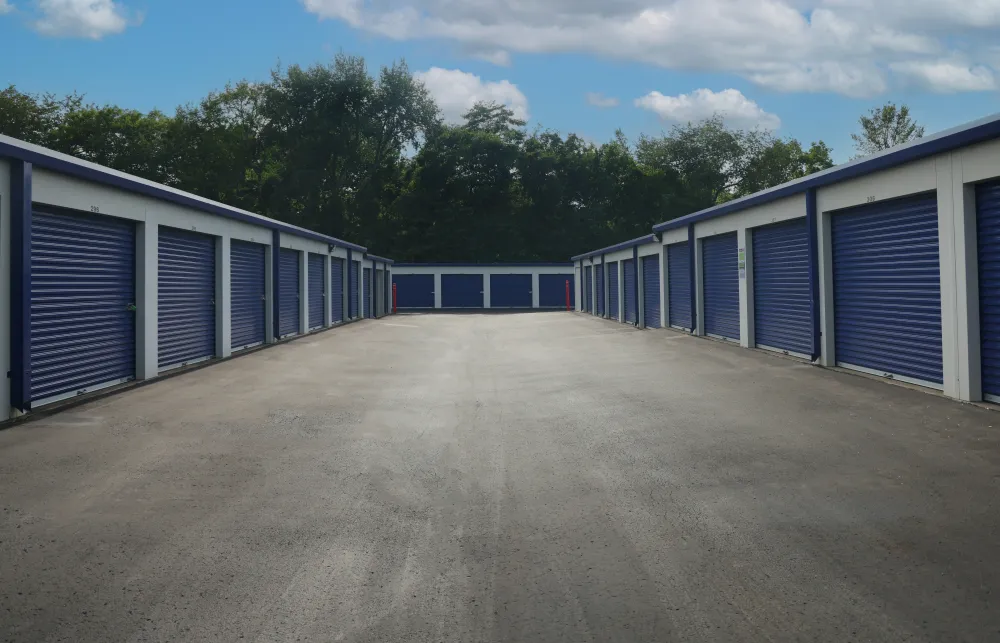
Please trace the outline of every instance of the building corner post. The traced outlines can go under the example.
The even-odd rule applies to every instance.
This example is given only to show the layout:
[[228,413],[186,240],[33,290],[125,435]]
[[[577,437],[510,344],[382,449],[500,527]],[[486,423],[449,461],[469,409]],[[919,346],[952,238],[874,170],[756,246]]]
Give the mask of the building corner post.
[[817,360],[821,357],[820,302],[819,273],[819,253],[817,207],[817,193],[815,187],[806,191],[806,217],[808,241],[808,271],[810,302],[810,314],[812,343],[811,356],[812,362]]
[[31,245],[32,223],[32,163],[11,159],[10,168],[11,198],[11,229],[10,250],[11,254],[10,323],[10,404],[21,413],[30,411],[30,393],[31,371],[30,367],[31,321]]

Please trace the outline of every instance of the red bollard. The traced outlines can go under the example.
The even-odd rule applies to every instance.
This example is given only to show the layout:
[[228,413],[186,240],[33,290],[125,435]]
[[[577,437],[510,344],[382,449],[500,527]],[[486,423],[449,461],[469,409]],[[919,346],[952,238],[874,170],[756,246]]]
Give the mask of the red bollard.
[[568,279],[566,282],[566,310],[571,312],[571,301],[570,286],[570,282]]
[[397,284],[393,283],[392,286],[392,290],[393,314],[397,313]]

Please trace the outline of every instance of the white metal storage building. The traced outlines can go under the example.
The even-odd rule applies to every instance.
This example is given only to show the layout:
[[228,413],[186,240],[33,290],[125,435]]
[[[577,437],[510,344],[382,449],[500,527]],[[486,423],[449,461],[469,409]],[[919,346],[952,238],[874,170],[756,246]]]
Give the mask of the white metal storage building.
[[583,281],[577,280],[583,288],[577,300],[593,304],[588,306],[578,306],[577,310],[640,327],[660,328],[663,308],[663,272],[660,259],[661,249],[658,236],[652,234],[573,257],[576,275],[584,275]]
[[[355,319],[388,313],[392,260],[369,255],[364,247],[261,216],[0,135],[0,302],[0,367],[7,377],[0,389],[0,420],[55,402],[132,380],[147,380],[172,370]],[[372,271],[376,279],[358,283],[360,270]]]
[[[461,310],[494,309],[518,310],[535,309],[566,309],[575,305],[576,290],[574,284],[573,263],[507,263],[485,264],[451,263],[398,263],[393,266],[392,279],[396,288],[397,310],[422,310],[445,309]],[[567,281],[569,302],[567,307]]]
[[656,244],[660,267],[660,313],[664,325],[734,342],[937,389],[956,399],[1000,401],[1000,116],[994,116],[655,226],[653,241],[642,239],[573,257],[579,275],[595,264],[620,258],[624,246],[638,248]]

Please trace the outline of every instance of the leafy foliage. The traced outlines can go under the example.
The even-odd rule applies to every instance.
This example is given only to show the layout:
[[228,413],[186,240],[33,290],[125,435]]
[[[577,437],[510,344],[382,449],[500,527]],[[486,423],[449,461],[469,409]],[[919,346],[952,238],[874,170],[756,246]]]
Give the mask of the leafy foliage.
[[363,244],[402,261],[507,261],[564,260],[571,255],[647,233],[652,225],[832,166],[829,148],[820,141],[805,150],[797,140],[776,138],[768,132],[731,130],[718,118],[674,127],[671,132],[630,142],[621,132],[602,145],[543,129],[530,132],[507,106],[481,102],[468,111],[461,126],[445,124],[427,91],[402,62],[383,68],[373,77],[361,58],[340,55],[327,65],[276,69],[268,82],[231,84],[194,105],[180,106],[172,116],[90,104],[81,96],[27,95],[12,86],[0,93],[0,129],[2,133],[239,207]]
[[871,155],[898,145],[923,137],[925,128],[916,124],[910,116],[908,107],[904,105],[898,107],[893,103],[888,103],[882,106],[871,109],[868,115],[863,115],[858,119],[862,129],[861,134],[855,133],[851,135],[859,157]]

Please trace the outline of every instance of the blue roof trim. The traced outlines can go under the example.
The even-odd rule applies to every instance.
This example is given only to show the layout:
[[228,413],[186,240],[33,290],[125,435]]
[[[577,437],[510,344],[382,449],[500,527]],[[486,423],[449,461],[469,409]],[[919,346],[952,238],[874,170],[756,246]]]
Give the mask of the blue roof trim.
[[365,258],[375,261],[389,265],[393,265],[394,261],[390,259],[384,258],[371,254],[367,254]]
[[464,267],[477,268],[500,267],[549,267],[553,266],[562,267],[573,267],[573,262],[515,262],[493,263],[396,263],[395,267]]
[[654,234],[647,235],[611,246],[572,257],[572,261],[576,261],[602,254],[606,254],[620,250],[623,250],[649,243],[654,243],[659,241],[658,237]]
[[220,216],[284,232],[334,245],[340,247],[365,252],[367,248],[331,236],[325,235],[282,222],[128,174],[85,161],[10,137],[0,135],[0,156],[30,163],[36,168],[41,168],[89,181],[170,202]]
[[692,223],[729,214],[805,192],[810,189],[826,186],[863,175],[880,171],[977,143],[1000,137],[1000,113],[890,149],[873,156],[860,159],[791,181],[745,197],[652,226],[655,232],[684,227]]

